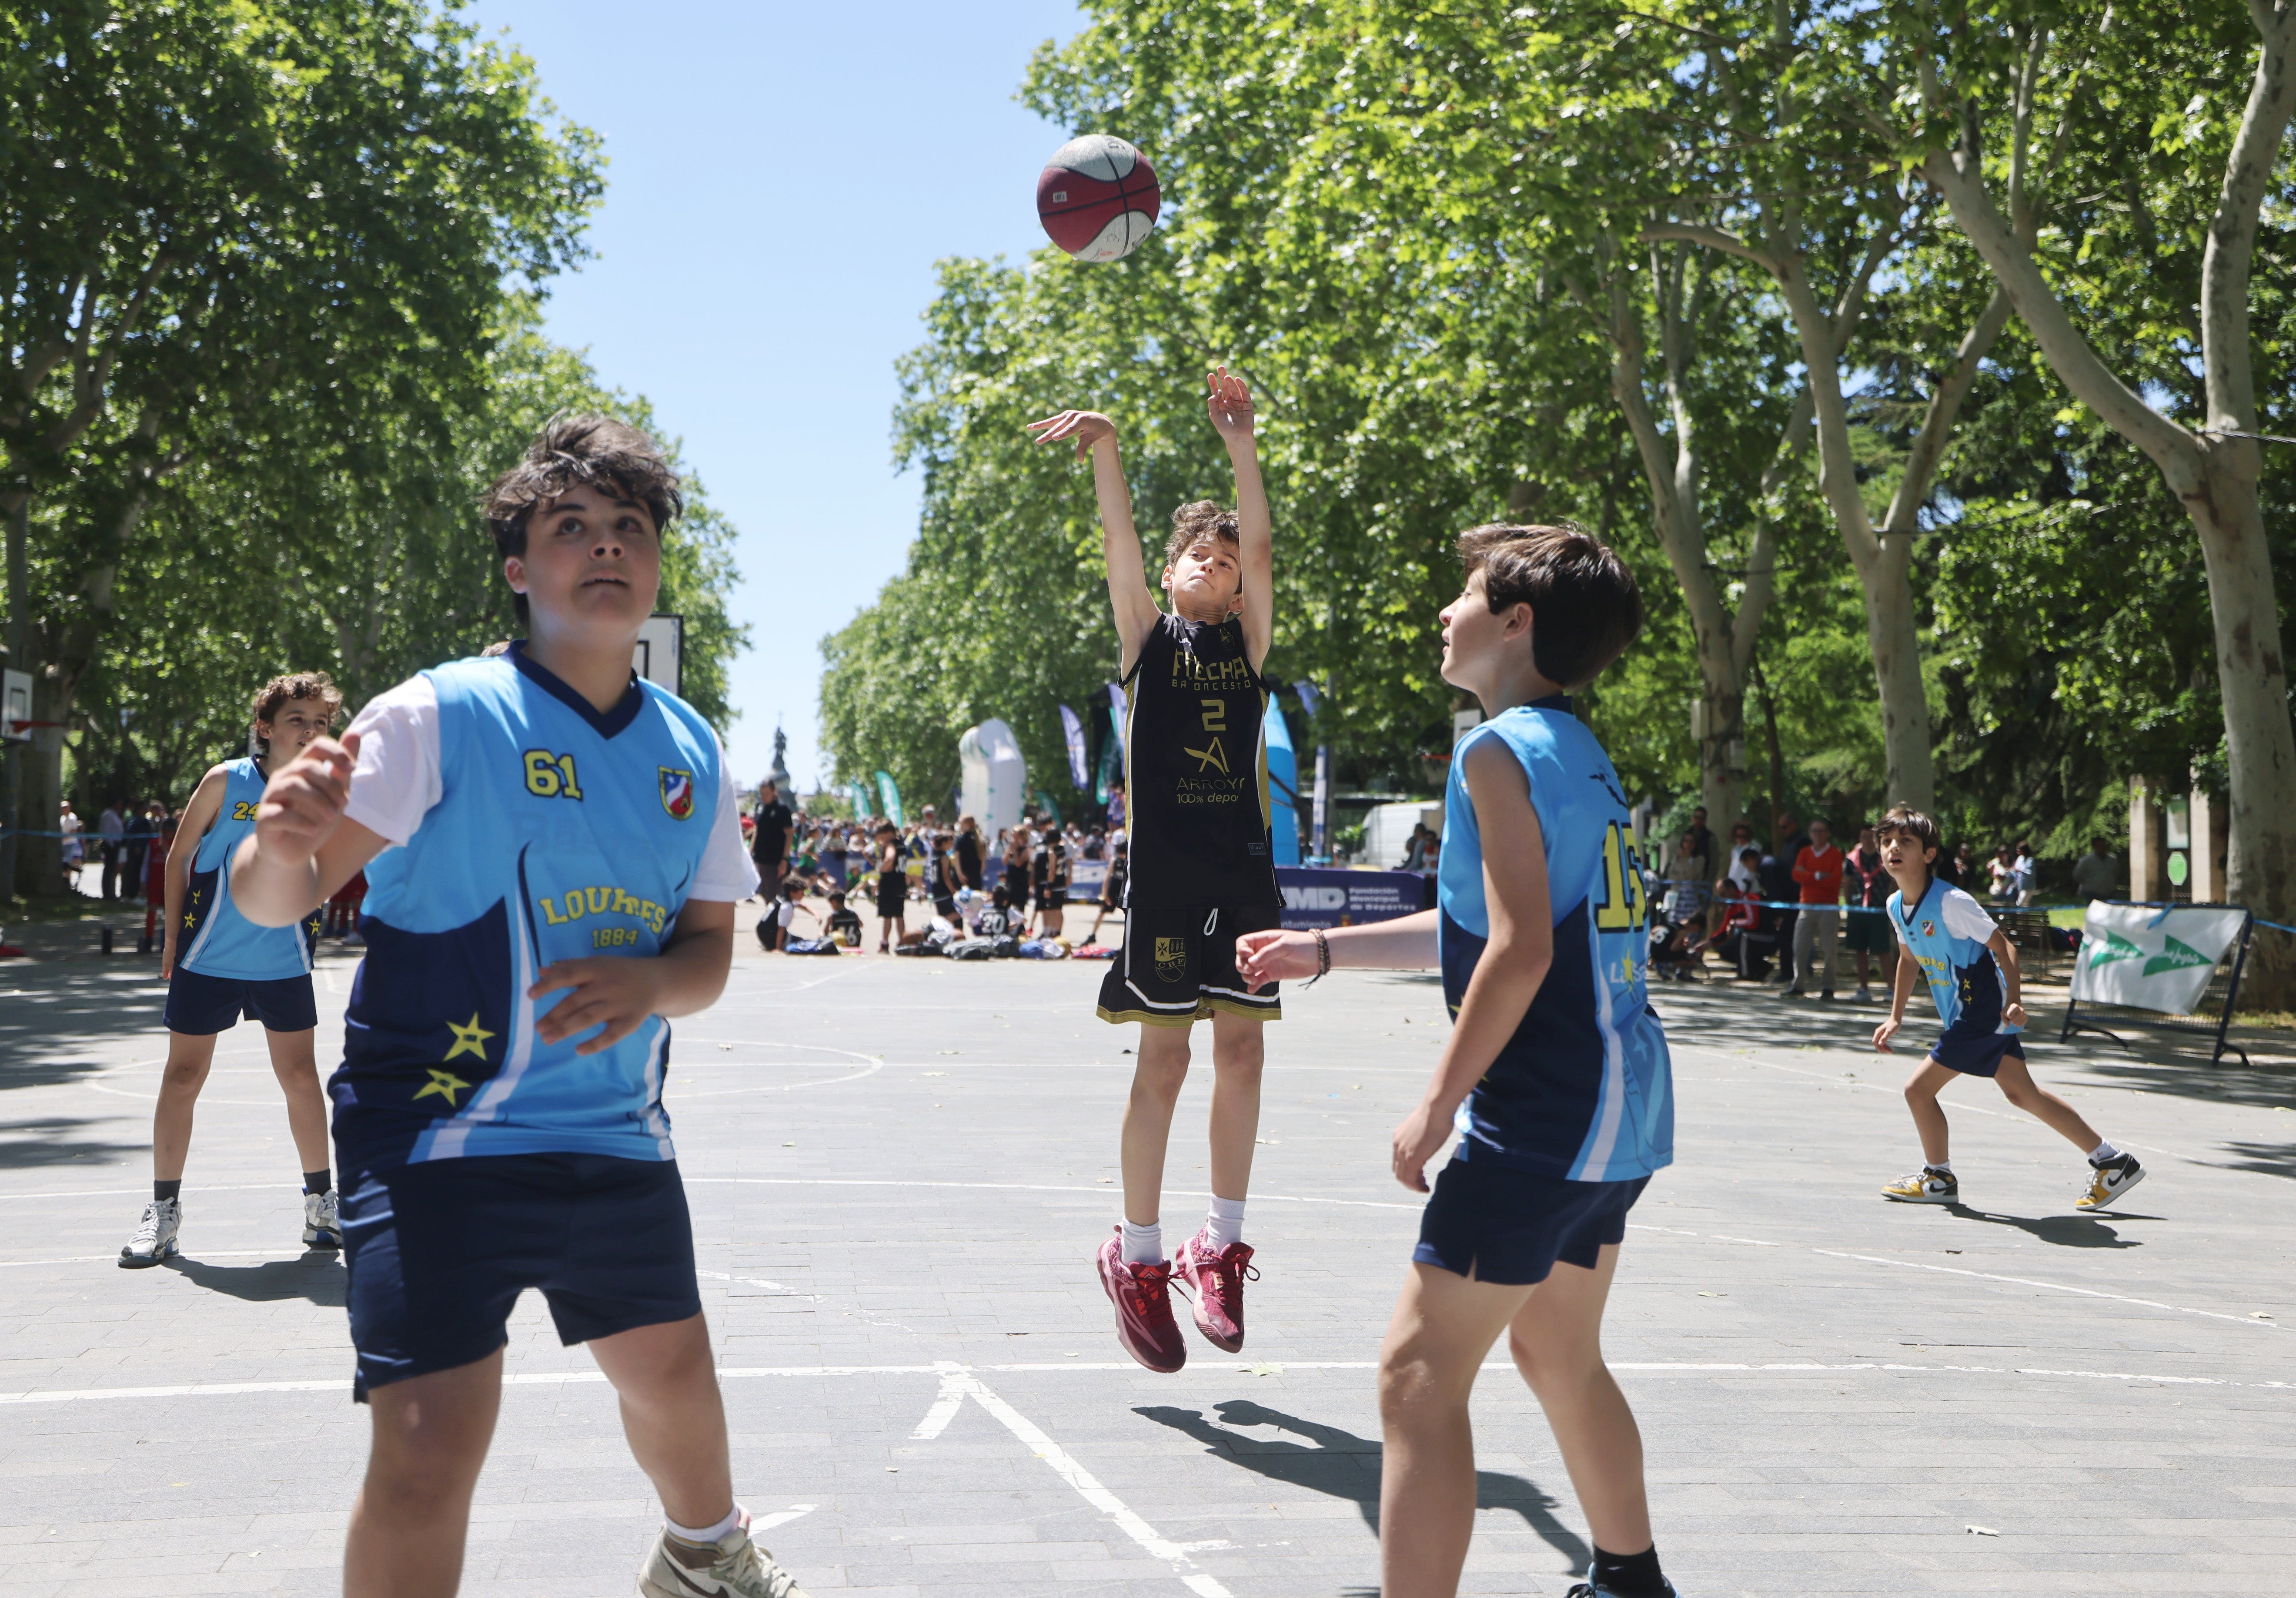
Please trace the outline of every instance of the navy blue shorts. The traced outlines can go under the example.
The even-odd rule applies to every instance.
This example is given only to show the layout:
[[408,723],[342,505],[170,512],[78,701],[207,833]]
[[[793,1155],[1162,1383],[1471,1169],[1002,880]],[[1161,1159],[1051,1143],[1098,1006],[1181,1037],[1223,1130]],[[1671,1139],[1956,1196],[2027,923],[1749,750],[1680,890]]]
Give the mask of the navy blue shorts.
[[317,1021],[312,978],[308,974],[269,980],[218,977],[193,971],[178,964],[171,976],[163,1019],[168,1030],[188,1035],[212,1035],[229,1029],[243,1016],[275,1032],[289,1033],[314,1029]]
[[1650,1180],[1648,1176],[1608,1182],[1570,1182],[1493,1163],[1455,1157],[1439,1174],[1424,1212],[1414,1260],[1480,1281],[1506,1285],[1532,1285],[1545,1281],[1557,1262],[1594,1270],[1601,1247],[1622,1242],[1627,1215]]
[[1988,1031],[1963,1034],[1951,1028],[1940,1036],[1928,1055],[1928,1059],[1960,1074],[1987,1078],[1996,1077],[2004,1056],[2025,1059],[2019,1034]]
[[676,1164],[586,1154],[540,1154],[451,1159],[352,1173],[340,1198],[348,1311],[357,1363],[353,1396],[363,1402],[370,1388],[473,1363],[506,1345],[506,1321],[522,1289],[543,1291],[562,1344],[573,1345],[644,1326],[686,1319],[701,1312],[688,1207]]

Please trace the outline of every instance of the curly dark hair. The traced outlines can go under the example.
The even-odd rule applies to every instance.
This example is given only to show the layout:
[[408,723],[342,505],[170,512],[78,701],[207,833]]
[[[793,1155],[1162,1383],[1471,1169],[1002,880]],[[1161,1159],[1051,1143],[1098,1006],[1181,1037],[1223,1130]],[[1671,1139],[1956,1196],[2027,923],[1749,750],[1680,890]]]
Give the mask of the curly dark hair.
[[[308,671],[285,674],[272,679],[255,693],[250,704],[251,720],[258,724],[271,722],[286,704],[296,700],[309,700],[324,704],[331,723],[342,704],[343,696],[326,672]],[[269,740],[258,735],[258,741],[267,754]]]
[[1166,545],[1165,565],[1173,565],[1195,545],[1208,538],[1240,549],[1239,521],[1235,511],[1206,500],[1183,504],[1173,514],[1173,530]]
[[1534,613],[1533,661],[1542,677],[1569,690],[1582,688],[1615,660],[1641,631],[1645,609],[1633,576],[1611,549],[1579,528],[1565,525],[1485,524],[1463,532],[1456,546],[1470,578],[1481,572],[1488,609],[1496,615],[1519,603],[1529,603]]
[[[537,506],[583,485],[644,505],[660,532],[682,512],[682,483],[653,441],[641,430],[598,414],[561,415],[548,422],[517,465],[496,479],[486,494],[483,512],[501,557],[525,554],[529,523]],[[529,607],[525,595],[512,595],[521,627],[529,624]]]

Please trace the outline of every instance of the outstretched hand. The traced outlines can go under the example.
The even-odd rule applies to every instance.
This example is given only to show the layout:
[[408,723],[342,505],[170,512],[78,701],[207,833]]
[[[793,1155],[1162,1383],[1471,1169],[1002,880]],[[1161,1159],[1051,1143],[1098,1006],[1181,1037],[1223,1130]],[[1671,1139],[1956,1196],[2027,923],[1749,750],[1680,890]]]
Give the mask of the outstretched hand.
[[1239,378],[1229,375],[1224,366],[1207,375],[1209,416],[1215,428],[1223,439],[1233,442],[1250,439],[1254,435],[1256,415],[1253,399],[1247,385]]
[[261,853],[281,865],[299,866],[308,862],[332,835],[344,814],[361,741],[358,732],[347,732],[340,741],[322,736],[269,779],[257,809],[255,831]]
[[1064,410],[1055,415],[1024,425],[1039,443],[1074,439],[1076,459],[1087,460],[1091,448],[1103,439],[1114,441],[1117,431],[1111,419],[1100,413],[1078,410]]
[[1270,929],[1240,935],[1236,941],[1236,967],[1250,992],[1257,993],[1274,982],[1316,977],[1318,970],[1318,955],[1311,934],[1295,930]]

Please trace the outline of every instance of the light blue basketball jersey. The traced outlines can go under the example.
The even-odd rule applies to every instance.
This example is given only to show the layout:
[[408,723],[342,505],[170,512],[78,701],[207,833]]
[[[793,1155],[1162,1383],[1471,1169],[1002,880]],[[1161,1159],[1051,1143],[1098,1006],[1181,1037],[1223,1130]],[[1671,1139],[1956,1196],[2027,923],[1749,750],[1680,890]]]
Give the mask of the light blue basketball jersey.
[[652,957],[661,952],[697,875],[720,795],[719,745],[700,713],[674,696],[636,679],[623,701],[603,714],[515,646],[507,656],[455,662],[424,673],[437,695],[440,795],[406,845],[386,850],[370,863],[361,928],[368,947],[347,1014],[345,1061],[329,1083],[345,1166],[377,1166],[473,1156],[580,1151],[654,1161],[674,1158],[668,1116],[661,1102],[670,1027],[653,1016],[621,1042],[592,1055],[575,1051],[595,1030],[546,1044],[535,1026],[568,993],[527,997],[541,969],[556,961],[596,956]]
[[244,757],[224,763],[226,785],[216,820],[198,844],[188,876],[188,890],[178,941],[178,966],[199,975],[234,980],[275,980],[308,976],[312,968],[312,949],[321,924],[320,911],[289,927],[261,927],[247,919],[232,903],[227,865],[240,843],[254,830],[256,809],[268,780],[255,759]]
[[1973,899],[1932,876],[1916,905],[1908,912],[1901,891],[1892,893],[1887,902],[1890,923],[1901,943],[1919,963],[1946,1031],[2013,1034],[2023,1030],[2002,1023],[2006,980],[1988,943],[1956,931],[1948,924],[1947,899],[1956,894],[1967,902],[1963,912],[1966,921],[1990,920]]
[[1459,1157],[1498,1163],[1573,1181],[1610,1182],[1644,1176],[1671,1163],[1672,1108],[1669,1050],[1646,994],[1646,895],[1615,770],[1594,737],[1561,696],[1508,710],[1461,738],[1451,763],[1438,879],[1441,959],[1447,1000],[1454,1017],[1490,934],[1481,836],[1464,772],[1468,751],[1496,738],[1522,764],[1544,838],[1554,928],[1553,962],[1517,1031],[1461,1108]]

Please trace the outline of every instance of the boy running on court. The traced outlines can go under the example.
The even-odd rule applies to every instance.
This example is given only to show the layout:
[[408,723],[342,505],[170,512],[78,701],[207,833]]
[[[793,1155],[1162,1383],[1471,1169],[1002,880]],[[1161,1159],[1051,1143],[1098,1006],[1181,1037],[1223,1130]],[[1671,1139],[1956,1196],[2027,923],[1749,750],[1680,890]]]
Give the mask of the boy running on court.
[[178,1253],[183,1209],[180,1196],[198,1098],[210,1070],[217,1036],[244,1017],[264,1026],[272,1067],[285,1096],[291,1135],[303,1172],[303,1242],[329,1250],[340,1247],[338,1201],[331,1180],[326,1108],[315,1063],[316,1013],[311,972],[319,918],[316,910],[286,927],[257,926],[234,902],[225,864],[251,829],[269,770],[284,766],[329,729],[342,697],[324,673],[305,672],[275,678],[255,695],[251,717],[261,754],[217,763],[204,775],[181,817],[165,865],[160,976],[168,984],[164,1017],[169,1046],[153,1121],[153,1195],[118,1262],[125,1268],[150,1267]]
[[[1274,875],[1261,721],[1269,690],[1259,671],[1272,639],[1272,527],[1256,456],[1253,402],[1245,383],[1221,369],[1207,376],[1210,418],[1227,448],[1235,477],[1236,510],[1197,501],[1177,510],[1160,581],[1173,610],[1161,612],[1147,582],[1112,422],[1100,414],[1069,410],[1031,425],[1040,442],[1068,439],[1093,463],[1111,606],[1120,644],[1120,680],[1131,696],[1125,738],[1130,853],[1123,951],[1104,976],[1097,1013],[1111,1024],[1141,1023],[1136,1073],[1121,1127],[1123,1218],[1098,1254],[1098,1273],[1115,1307],[1119,1344],[1151,1371],[1177,1371],[1187,1357],[1168,1297],[1175,1276],[1193,1291],[1196,1326],[1217,1348],[1236,1353],[1244,1341],[1242,1281],[1254,1251],[1242,1242],[1242,1218],[1259,1119],[1264,1021],[1281,1016],[1276,991],[1250,992],[1234,968],[1238,935],[1278,926],[1282,902]],[[1189,1066],[1193,1025],[1211,1020],[1215,1078],[1210,1108],[1210,1215],[1168,1264],[1160,1230],[1161,1186],[1174,1108]]]
[[1443,611],[1443,680],[1476,696],[1488,718],[1456,745],[1448,778],[1436,910],[1336,931],[1256,933],[1240,941],[1246,979],[1316,977],[1332,967],[1439,967],[1455,1026],[1423,1101],[1393,1133],[1390,1168],[1407,1189],[1428,1191],[1425,1167],[1456,1128],[1462,1137],[1424,1208],[1418,1244],[1381,1354],[1380,1395],[1384,1436],[1380,1524],[1384,1598],[1447,1598],[1456,1590],[1478,1502],[1468,1400],[1485,1356],[1500,1334],[1548,1419],[1593,1536],[1592,1566],[1572,1598],[1671,1598],[1650,1531],[1639,1429],[1600,1351],[1601,1324],[1629,1211],[1654,1172],[1672,1162],[1669,1050],[1645,990],[1645,890],[1615,768],[1568,698],[1617,657],[1641,629],[1644,610],[1633,578],[1607,547],[1570,527],[1482,526],[1462,535],[1465,590]]
[[1874,1029],[1874,1048],[1890,1053],[1916,980],[1925,978],[1944,1029],[1903,1090],[1923,1147],[1924,1167],[1882,1188],[1882,1197],[1900,1202],[1953,1204],[1960,1200],[1949,1155],[1948,1124],[1937,1095],[1958,1075],[1993,1078],[2011,1104],[2032,1115],[2087,1153],[2092,1175],[2074,1206],[2082,1212],[2105,1209],[2127,1194],[2146,1174],[2136,1158],[2104,1140],[2068,1102],[2033,1082],[2019,1037],[2029,1017],[2020,1000],[2021,976],[2013,945],[1972,896],[1932,874],[1941,839],[1935,820],[1902,803],[1889,810],[1877,827],[1883,864],[1898,887],[1887,901],[1888,921],[1900,945],[1889,1017]]
[[357,1396],[373,1406],[373,1449],[344,1551],[348,1598],[429,1598],[457,1588],[472,1500],[500,1403],[506,1319],[524,1288],[543,1290],[562,1343],[585,1342],[616,1391],[631,1453],[656,1487],[668,1520],[636,1580],[648,1598],[794,1598],[794,1581],[754,1542],[733,1492],[726,1421],[696,1281],[691,1224],[661,1093],[673,1017],[715,1003],[727,977],[736,905],[757,889],[719,741],[696,711],[631,671],[635,644],[660,584],[661,529],[681,507],[677,478],[643,433],[596,416],[556,418],[490,490],[486,512],[526,638],[500,657],[455,661],[414,677],[368,704],[340,743],[324,739],[275,776],[232,868],[234,890],[252,918],[291,923],[364,867],[368,948],[346,1019],[346,1059],[332,1079]]

